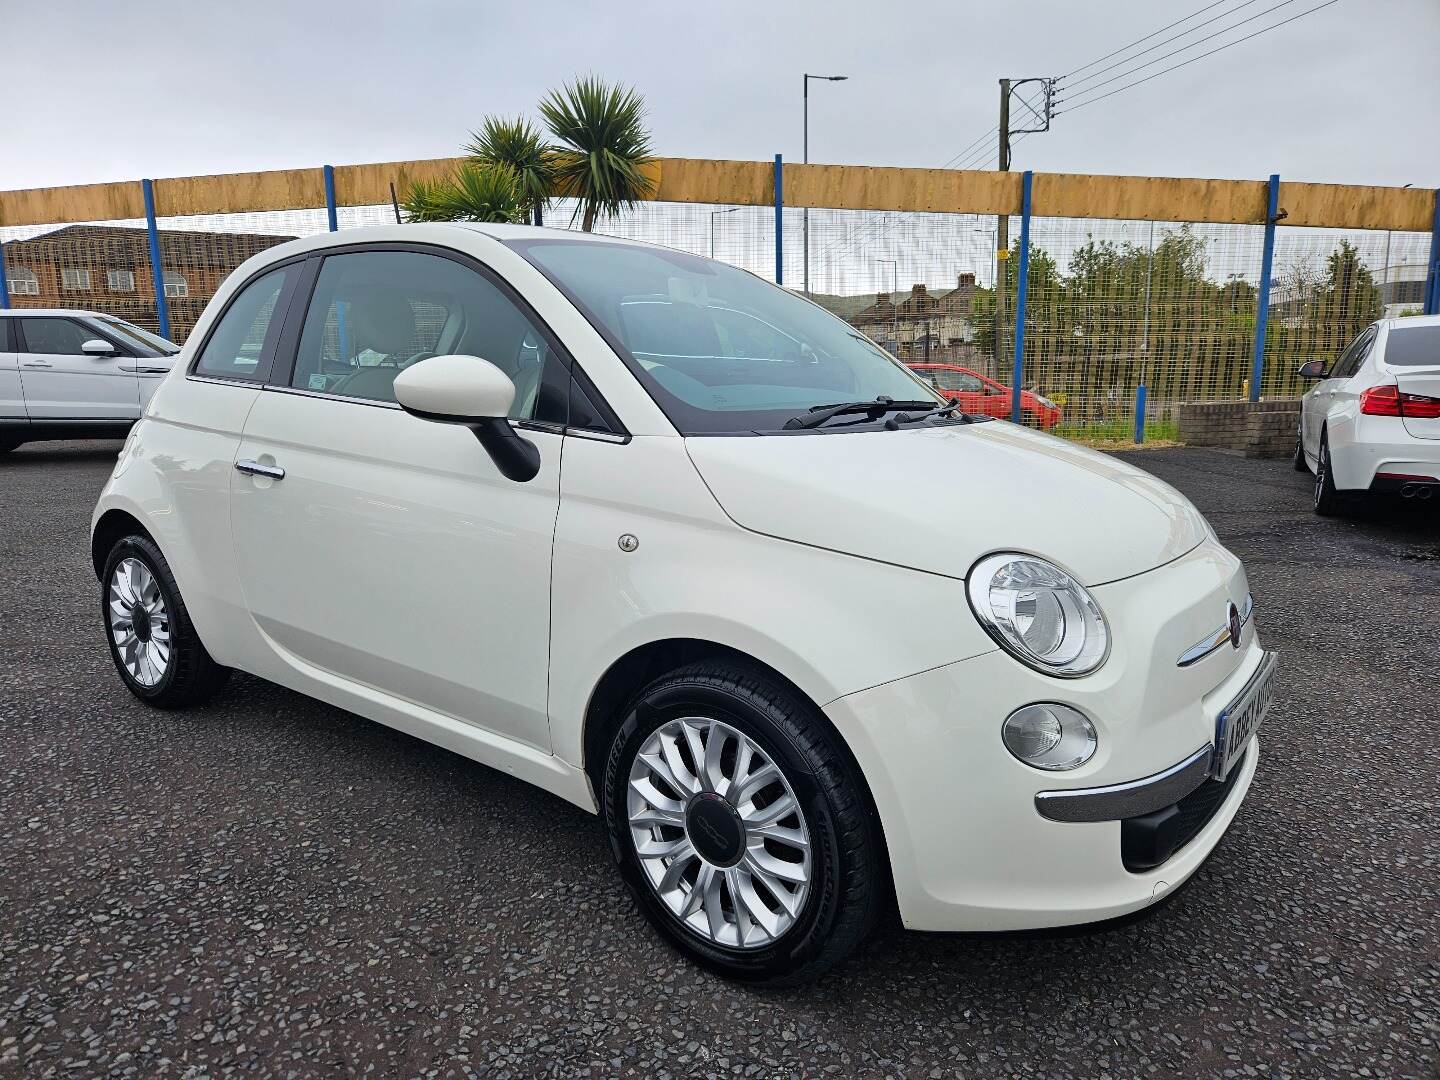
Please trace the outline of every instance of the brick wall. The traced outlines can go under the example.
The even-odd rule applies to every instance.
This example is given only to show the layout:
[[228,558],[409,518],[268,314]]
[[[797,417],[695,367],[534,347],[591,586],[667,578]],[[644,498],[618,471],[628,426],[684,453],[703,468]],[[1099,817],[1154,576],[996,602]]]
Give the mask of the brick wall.
[[1179,440],[1187,445],[1210,446],[1237,451],[1248,457],[1265,458],[1285,457],[1293,453],[1300,414],[1300,401],[1295,399],[1252,402],[1242,400],[1183,404],[1178,408]]

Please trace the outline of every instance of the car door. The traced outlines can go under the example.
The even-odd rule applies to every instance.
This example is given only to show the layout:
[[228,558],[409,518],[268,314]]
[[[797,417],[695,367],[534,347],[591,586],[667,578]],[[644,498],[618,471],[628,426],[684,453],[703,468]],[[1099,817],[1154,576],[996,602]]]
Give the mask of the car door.
[[1365,330],[1345,349],[1326,374],[1302,399],[1302,424],[1305,446],[1310,456],[1315,457],[1318,453],[1319,439],[1331,406],[1336,390],[1353,375],[1374,337],[1374,327]]
[[[402,250],[390,247],[342,251],[312,261],[313,291],[307,310],[297,303],[288,319],[271,384],[252,408],[236,458],[273,474],[236,472],[232,479],[232,532],[246,606],[286,674],[339,680],[347,692],[398,699],[549,751],[547,693],[551,558],[569,374],[554,339],[507,286],[483,267],[435,249]],[[477,355],[502,367],[517,385],[513,416],[542,454],[539,475],[524,483],[505,479],[468,428],[423,420],[405,412],[394,402],[394,378],[404,367],[441,352]]]
[[79,420],[133,420],[139,417],[138,377],[131,358],[116,345],[109,354],[93,355],[82,352],[84,342],[104,338],[93,328],[74,318],[55,316],[22,316],[14,319],[19,335],[19,373],[27,411],[32,421]]
[[5,439],[3,425],[10,424],[23,425],[27,417],[21,386],[19,371],[19,358],[12,339],[14,318],[0,317],[0,440]]

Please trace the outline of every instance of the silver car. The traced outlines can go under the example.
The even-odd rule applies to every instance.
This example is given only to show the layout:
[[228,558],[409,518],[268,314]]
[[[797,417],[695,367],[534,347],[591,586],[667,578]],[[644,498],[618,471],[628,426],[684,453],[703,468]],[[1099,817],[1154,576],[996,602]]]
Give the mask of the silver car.
[[31,441],[85,438],[123,438],[141,415],[161,378],[169,372],[177,344],[109,314],[63,309],[15,309],[0,311],[0,454]]

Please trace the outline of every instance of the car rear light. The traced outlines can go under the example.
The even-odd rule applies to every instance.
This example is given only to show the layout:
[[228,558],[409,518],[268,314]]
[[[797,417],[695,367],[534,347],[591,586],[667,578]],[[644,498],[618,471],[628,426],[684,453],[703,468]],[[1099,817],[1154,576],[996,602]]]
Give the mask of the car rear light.
[[1360,412],[1365,415],[1392,416],[1416,419],[1440,419],[1440,398],[1408,393],[1401,393],[1397,385],[1392,384],[1372,387],[1362,392],[1360,400]]

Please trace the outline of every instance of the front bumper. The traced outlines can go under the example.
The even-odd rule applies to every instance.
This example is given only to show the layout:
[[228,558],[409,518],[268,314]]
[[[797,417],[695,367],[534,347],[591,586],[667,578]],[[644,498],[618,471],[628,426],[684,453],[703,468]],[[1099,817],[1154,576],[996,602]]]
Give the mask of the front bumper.
[[[1237,561],[1216,544],[1209,543],[1166,567],[1094,590],[1115,631],[1110,659],[1095,675],[1062,683],[1030,671],[999,650],[841,698],[825,708],[858,759],[873,793],[887,841],[900,913],[907,928],[941,931],[997,931],[1073,925],[1123,916],[1157,901],[1194,874],[1233,820],[1255,774],[1260,752],[1254,739],[1204,824],[1175,850],[1147,859],[1145,846],[1167,823],[1127,826],[1120,820],[1051,820],[1037,810],[1036,795],[1066,789],[1100,789],[1155,777],[1203,752],[1207,763],[1218,714],[1237,696],[1265,658],[1251,621],[1237,650],[1228,647],[1185,669],[1175,666],[1180,652],[1208,629],[1225,597],[1242,602],[1249,591]],[[1042,773],[1010,757],[999,738],[1002,720],[1022,704],[1050,700],[1080,708],[1096,724],[1100,745],[1091,761],[1070,773]],[[1136,804],[1136,819],[1162,811],[1185,797],[1184,785],[1160,789],[1169,802]],[[1193,771],[1184,778],[1192,792],[1204,779]]]

